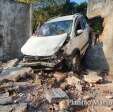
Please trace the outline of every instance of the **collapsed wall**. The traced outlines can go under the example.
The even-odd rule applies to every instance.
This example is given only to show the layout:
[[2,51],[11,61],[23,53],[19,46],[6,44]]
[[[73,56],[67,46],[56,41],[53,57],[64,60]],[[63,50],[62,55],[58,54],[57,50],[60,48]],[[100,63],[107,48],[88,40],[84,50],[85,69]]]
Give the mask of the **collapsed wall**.
[[17,57],[21,57],[22,55],[20,51],[21,46],[22,46],[29,37],[30,35],[30,7],[29,5],[16,2],[16,0],[0,0],[0,60],[13,58]]
[[85,62],[86,60],[86,65],[90,68],[100,70],[108,70],[111,74],[113,71],[113,0],[89,0],[88,5],[88,9],[87,14],[89,19],[99,16],[104,19],[103,20],[102,27],[103,27],[102,31],[99,36],[99,40],[95,46],[93,48],[89,49],[87,54],[86,57]]

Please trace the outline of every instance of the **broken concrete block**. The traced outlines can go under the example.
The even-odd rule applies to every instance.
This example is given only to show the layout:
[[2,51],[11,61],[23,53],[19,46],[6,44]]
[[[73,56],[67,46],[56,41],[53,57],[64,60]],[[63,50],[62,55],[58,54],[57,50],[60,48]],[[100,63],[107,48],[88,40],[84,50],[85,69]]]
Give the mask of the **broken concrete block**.
[[17,104],[7,105],[0,105],[0,112],[27,112],[27,103],[19,103],[21,104]]
[[6,69],[14,67],[18,64],[19,60],[20,59],[14,59],[7,62],[7,63],[3,65],[3,69]]
[[13,102],[13,101],[12,97],[10,97],[8,92],[4,93],[1,93],[0,96],[0,105],[5,105],[14,103]]
[[27,109],[27,103],[21,103],[17,105],[16,105],[14,110],[16,110],[13,112],[28,112]]
[[8,97],[9,97],[9,92],[5,92],[7,93],[1,93],[0,95],[0,99],[2,99]]
[[66,77],[67,76],[63,73],[59,72],[55,72],[53,76],[54,76],[54,77],[58,82],[63,81]]
[[113,99],[113,95],[106,95],[105,97],[108,99]]
[[65,90],[68,85],[66,82],[62,82],[64,83],[61,83],[60,88],[63,90]]
[[83,96],[83,100],[89,100],[93,99],[93,97],[89,95],[85,95],[87,96]]
[[0,112],[12,112],[13,109],[12,108],[10,105],[5,106],[1,106],[0,104]]
[[68,96],[62,89],[58,88],[54,88],[50,89],[46,89],[45,92],[44,97],[45,95],[45,97],[49,102],[50,103],[57,101],[61,101],[63,99],[68,99],[69,97]]
[[70,76],[67,78],[66,79],[67,84],[73,86],[79,83],[80,81],[81,80],[74,76]]
[[31,68],[27,68],[23,67],[25,68],[14,68],[3,70],[1,74],[0,75],[0,81],[5,80],[17,81],[18,79],[19,78],[23,78],[27,76],[31,76],[33,74],[33,70]]
[[69,100],[63,100],[59,102],[59,105],[60,111],[65,110],[67,110],[68,109],[70,105]]
[[98,76],[97,72],[92,71],[88,70],[88,75],[84,75],[84,80],[87,82],[92,83],[96,83],[100,80],[102,80],[102,77]]
[[0,98],[0,105],[6,105],[14,103],[13,102],[13,101],[12,97],[3,97],[5,98]]

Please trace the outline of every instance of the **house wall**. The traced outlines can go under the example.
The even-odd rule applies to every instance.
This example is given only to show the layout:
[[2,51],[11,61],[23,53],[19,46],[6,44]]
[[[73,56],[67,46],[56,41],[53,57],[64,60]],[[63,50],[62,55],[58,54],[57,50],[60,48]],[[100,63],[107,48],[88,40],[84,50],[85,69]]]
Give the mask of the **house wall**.
[[86,57],[85,59],[87,67],[94,69],[103,71],[104,70],[108,70],[109,72],[109,73],[113,74],[113,10],[112,12],[113,8],[113,0],[89,0],[88,4],[88,8],[87,13],[89,19],[94,18],[98,16],[99,16],[103,19],[102,24],[102,32],[99,34],[97,43],[96,44],[96,45],[88,50],[87,51]]
[[29,37],[31,32],[30,23],[31,23],[30,20],[30,5],[19,3],[15,1],[17,0],[0,0],[0,60],[7,59],[15,58],[16,57],[21,57],[22,55],[20,51],[21,47]]

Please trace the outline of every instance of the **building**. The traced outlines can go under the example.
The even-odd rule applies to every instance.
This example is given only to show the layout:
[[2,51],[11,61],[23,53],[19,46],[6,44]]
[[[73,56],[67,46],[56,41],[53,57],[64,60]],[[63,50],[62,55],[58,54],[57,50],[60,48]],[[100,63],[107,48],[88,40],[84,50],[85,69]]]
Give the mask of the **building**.
[[0,60],[7,59],[9,59],[17,57],[21,57],[22,55],[20,51],[21,47],[29,37],[31,32],[31,28],[30,9],[30,5],[21,3],[19,3],[15,0],[0,0]]

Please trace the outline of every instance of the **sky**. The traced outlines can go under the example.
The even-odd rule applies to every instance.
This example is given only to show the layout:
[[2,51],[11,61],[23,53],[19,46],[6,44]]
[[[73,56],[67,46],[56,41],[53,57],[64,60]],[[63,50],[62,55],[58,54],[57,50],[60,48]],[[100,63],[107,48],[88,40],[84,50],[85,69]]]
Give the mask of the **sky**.
[[72,1],[76,1],[74,2],[80,3],[88,0],[70,0]]

